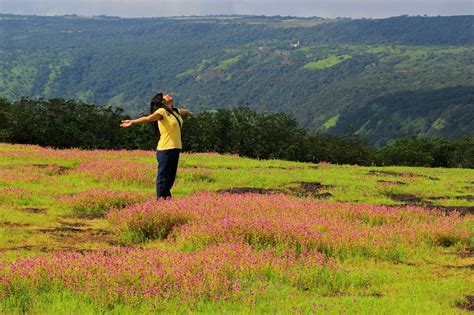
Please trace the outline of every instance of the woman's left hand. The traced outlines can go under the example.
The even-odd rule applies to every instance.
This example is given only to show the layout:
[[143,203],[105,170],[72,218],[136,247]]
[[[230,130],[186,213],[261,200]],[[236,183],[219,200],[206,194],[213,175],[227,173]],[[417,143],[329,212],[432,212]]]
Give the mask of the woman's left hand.
[[184,117],[193,117],[193,113],[190,111],[186,109],[180,109],[179,112],[180,110],[180,115]]

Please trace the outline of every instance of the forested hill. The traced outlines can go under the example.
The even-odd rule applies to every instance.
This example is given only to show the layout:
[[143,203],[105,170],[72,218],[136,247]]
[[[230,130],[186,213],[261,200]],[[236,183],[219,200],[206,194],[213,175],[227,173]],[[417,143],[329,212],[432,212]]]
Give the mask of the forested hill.
[[146,111],[148,102],[155,92],[163,90],[175,94],[178,106],[186,106],[197,112],[207,109],[245,105],[257,111],[277,111],[293,114],[303,127],[339,133],[351,130],[368,138],[372,144],[383,145],[389,140],[410,135],[420,135],[454,137],[471,134],[474,129],[474,55],[473,16],[433,17],[396,17],[388,19],[366,20],[249,16],[227,16],[132,19],[70,16],[50,17],[0,15],[0,97],[15,99],[21,96],[50,98],[59,97],[121,107],[133,115]]

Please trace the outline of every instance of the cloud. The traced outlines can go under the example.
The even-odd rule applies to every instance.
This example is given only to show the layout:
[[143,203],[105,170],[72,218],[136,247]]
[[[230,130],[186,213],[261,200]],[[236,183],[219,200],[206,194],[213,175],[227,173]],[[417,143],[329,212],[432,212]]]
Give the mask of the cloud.
[[0,12],[5,13],[49,15],[77,14],[82,15],[108,15],[128,17],[173,16],[187,15],[234,14],[279,15],[338,17],[385,17],[405,14],[414,15],[420,14],[437,15],[469,15],[474,14],[473,1],[469,0],[0,0]]

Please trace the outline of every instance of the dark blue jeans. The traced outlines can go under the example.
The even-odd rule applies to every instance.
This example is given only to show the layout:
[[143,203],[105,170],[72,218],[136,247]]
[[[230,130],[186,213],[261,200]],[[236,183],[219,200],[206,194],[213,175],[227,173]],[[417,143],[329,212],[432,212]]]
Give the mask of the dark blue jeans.
[[176,176],[178,164],[179,159],[180,149],[172,149],[168,150],[158,150],[156,153],[158,164],[157,176],[156,181],[156,189],[157,199],[163,198],[166,199],[171,198],[171,193],[170,191],[174,183]]

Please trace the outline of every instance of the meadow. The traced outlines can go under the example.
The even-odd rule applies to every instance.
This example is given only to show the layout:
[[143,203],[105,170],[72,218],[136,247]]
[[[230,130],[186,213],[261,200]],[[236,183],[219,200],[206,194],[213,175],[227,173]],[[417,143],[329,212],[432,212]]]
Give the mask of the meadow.
[[351,313],[416,314],[467,314],[473,310],[474,222],[474,170],[406,167],[367,167],[342,165],[301,163],[276,160],[255,160],[212,153],[182,154],[172,200],[156,202],[154,188],[156,164],[154,151],[104,151],[58,150],[29,145],[0,144],[0,312],[8,314],[27,313],[111,314],[156,313],[277,313],[334,314]]

